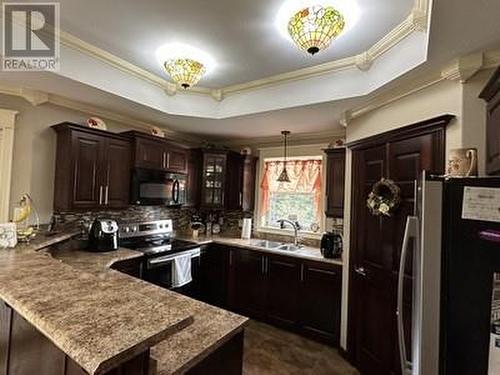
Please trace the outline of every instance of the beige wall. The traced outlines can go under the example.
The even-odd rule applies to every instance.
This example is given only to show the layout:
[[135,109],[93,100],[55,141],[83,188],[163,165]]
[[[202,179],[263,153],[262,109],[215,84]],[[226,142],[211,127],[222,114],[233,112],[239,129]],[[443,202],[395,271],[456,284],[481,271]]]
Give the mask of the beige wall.
[[[78,123],[83,123],[93,114],[86,114],[48,104],[33,106],[21,98],[4,95],[0,95],[0,108],[15,110],[19,112],[16,119],[14,141],[13,167],[10,200],[11,207],[26,192],[30,193],[40,214],[42,223],[47,223],[52,213],[56,142],[56,134],[49,126],[66,121]],[[109,130],[116,131],[129,130],[121,124],[106,121]]]
[[[487,70],[479,73],[463,85],[457,81],[445,80],[410,95],[353,120],[348,124],[346,133],[347,143],[395,129],[430,118],[445,114],[452,114],[457,117],[449,125],[446,132],[446,154],[451,148],[466,147],[478,147],[480,175],[484,173],[485,167],[486,120],[485,111],[485,104],[478,96],[480,91],[485,85],[494,70]],[[348,265],[349,259],[352,163],[352,153],[348,150],[347,154],[344,223],[344,264]],[[347,335],[348,281],[349,276],[348,267],[343,274],[343,292],[341,338],[341,346],[346,349]]]

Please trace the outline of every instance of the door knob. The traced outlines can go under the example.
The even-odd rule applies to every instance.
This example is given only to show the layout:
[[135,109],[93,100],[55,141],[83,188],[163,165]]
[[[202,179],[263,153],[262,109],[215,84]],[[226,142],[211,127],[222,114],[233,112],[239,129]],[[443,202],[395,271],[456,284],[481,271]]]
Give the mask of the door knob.
[[367,272],[365,268],[363,267],[357,267],[354,269],[356,273],[364,277],[367,277]]

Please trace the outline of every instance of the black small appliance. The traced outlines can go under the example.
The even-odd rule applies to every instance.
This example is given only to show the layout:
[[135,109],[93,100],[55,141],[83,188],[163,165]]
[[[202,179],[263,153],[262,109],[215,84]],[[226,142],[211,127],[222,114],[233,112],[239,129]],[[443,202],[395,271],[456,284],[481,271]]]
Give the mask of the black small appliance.
[[89,236],[89,246],[88,250],[96,252],[103,252],[110,251],[118,249],[118,225],[115,220],[105,219],[96,219],[92,224],[90,229]]
[[321,252],[324,258],[339,258],[342,253],[342,235],[330,232],[327,232],[323,234],[321,241]]

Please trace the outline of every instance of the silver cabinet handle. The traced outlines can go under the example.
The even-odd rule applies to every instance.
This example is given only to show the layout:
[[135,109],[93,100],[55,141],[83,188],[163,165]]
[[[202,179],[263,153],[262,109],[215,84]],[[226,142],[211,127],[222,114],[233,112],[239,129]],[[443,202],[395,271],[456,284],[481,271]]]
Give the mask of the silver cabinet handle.
[[101,184],[99,188],[99,193],[98,204],[101,205],[102,205],[103,188],[103,187]]
[[365,268],[361,266],[362,267],[357,267],[354,269],[356,273],[364,277],[367,277],[368,276],[367,272]]
[[166,164],[165,168],[170,168],[170,153],[165,153],[166,155]]
[[304,264],[301,264],[300,278],[301,282],[304,282]]
[[109,191],[109,185],[106,185],[105,188],[105,193],[104,204],[107,205],[108,205]]
[[239,205],[242,206],[243,200],[243,194],[241,191],[239,194]]
[[408,375],[412,374],[412,362],[408,361],[405,339],[403,312],[403,300],[404,274],[410,239],[415,239],[415,246],[419,246],[419,237],[418,218],[414,216],[408,216],[407,218],[402,246],[399,270],[397,290],[397,319],[398,337],[402,371],[402,375]]
[[166,152],[163,152],[162,155],[162,168],[166,169]]

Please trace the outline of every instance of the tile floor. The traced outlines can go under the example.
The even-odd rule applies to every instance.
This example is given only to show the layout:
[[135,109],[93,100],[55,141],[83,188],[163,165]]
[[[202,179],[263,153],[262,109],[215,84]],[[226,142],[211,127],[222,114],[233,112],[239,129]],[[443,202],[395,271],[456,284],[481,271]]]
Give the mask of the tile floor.
[[336,349],[259,322],[251,321],[246,328],[244,348],[244,375],[357,375],[360,374],[341,357]]

